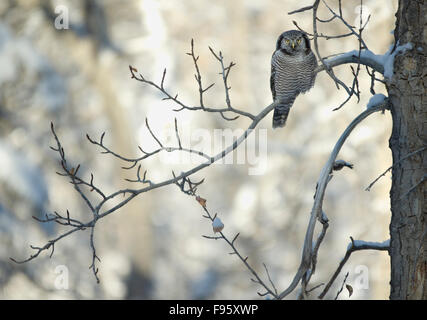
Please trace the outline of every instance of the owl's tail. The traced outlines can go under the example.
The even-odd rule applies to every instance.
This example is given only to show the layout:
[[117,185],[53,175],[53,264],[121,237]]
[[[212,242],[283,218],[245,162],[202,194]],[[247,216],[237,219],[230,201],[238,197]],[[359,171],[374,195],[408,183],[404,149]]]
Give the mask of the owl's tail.
[[294,99],[290,100],[292,101],[282,102],[274,108],[273,118],[273,122],[272,123],[273,129],[280,127],[284,127],[289,114],[290,109],[293,105]]

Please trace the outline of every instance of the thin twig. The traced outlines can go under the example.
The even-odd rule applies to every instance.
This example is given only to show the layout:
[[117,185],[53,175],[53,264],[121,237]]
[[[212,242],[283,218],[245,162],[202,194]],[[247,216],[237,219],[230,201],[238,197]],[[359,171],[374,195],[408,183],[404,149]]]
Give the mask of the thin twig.
[[409,190],[404,193],[399,199],[399,201],[400,201],[407,196],[413,191],[420,185],[426,181],[427,181],[427,172],[421,179],[412,186],[411,186]]
[[[262,280],[258,274],[248,262],[248,256],[244,257],[238,250],[235,245],[236,240],[239,234],[236,235],[231,241],[226,237],[222,231],[219,231],[220,236],[216,236],[212,237],[203,235],[204,238],[216,240],[222,239],[230,246],[232,250],[231,255],[237,255],[238,257],[255,278],[256,279],[250,279],[254,282],[262,286],[266,291],[265,295],[258,292],[259,296],[264,296],[269,293],[273,298],[278,299],[276,288],[273,283],[269,274],[267,268],[265,264],[263,264],[266,270],[268,278],[273,289],[272,289]],[[213,222],[216,217],[216,213],[213,217],[207,208],[205,200],[201,205],[205,213],[206,214],[202,216]],[[200,202],[200,198],[196,198]]]
[[349,272],[347,272],[344,278],[341,286],[334,299],[335,300],[337,300],[339,296],[343,289],[349,274]]
[[388,168],[382,173],[373,181],[370,183],[368,187],[366,187],[365,191],[370,191],[373,185],[382,177],[386,175],[386,173],[393,169],[396,166],[400,164],[405,160],[427,149],[427,146],[423,146],[423,147],[416,150],[410,153],[403,157],[391,166]]

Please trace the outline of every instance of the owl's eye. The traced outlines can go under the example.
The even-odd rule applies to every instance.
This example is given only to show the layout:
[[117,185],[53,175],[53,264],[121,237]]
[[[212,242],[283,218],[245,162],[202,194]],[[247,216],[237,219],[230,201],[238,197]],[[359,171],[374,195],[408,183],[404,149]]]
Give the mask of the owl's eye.
[[296,41],[298,42],[296,43],[301,44],[301,40],[302,42],[301,38]]
[[289,38],[288,40],[287,38],[285,41],[286,44],[289,44],[290,42]]

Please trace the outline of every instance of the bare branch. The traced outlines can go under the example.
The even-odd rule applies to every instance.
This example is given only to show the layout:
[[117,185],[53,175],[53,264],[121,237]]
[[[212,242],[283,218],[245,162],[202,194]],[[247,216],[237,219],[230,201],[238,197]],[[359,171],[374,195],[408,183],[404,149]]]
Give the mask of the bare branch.
[[[210,51],[221,64],[221,73],[224,84],[226,96],[225,100],[227,107],[223,108],[214,108],[206,107],[204,101],[204,93],[208,90],[213,87],[214,83],[205,88],[204,89],[202,82],[202,78],[198,64],[199,56],[196,56],[194,49],[194,41],[192,38],[191,43],[191,51],[186,54],[192,57],[196,72],[195,77],[196,81],[198,84],[200,106],[189,106],[180,100],[178,98],[178,94],[174,95],[170,94],[163,86],[164,79],[166,72],[166,68],[163,74],[161,84],[159,85],[151,81],[146,79],[140,74],[136,68],[129,66],[129,69],[131,73],[131,78],[143,83],[147,84],[155,88],[165,95],[164,100],[171,100],[177,104],[179,108],[173,110],[178,112],[184,109],[194,111],[200,110],[213,113],[219,113],[225,120],[230,121],[237,119],[239,115],[244,116],[252,120],[256,119],[254,115],[246,111],[237,109],[231,106],[229,91],[231,88],[228,84],[228,78],[231,68],[236,64],[232,61],[226,68],[225,66],[222,53],[217,54],[209,47]],[[224,115],[227,112],[235,113],[237,115],[231,118]]]
[[[50,248],[54,246],[55,243],[64,238],[79,230],[84,230],[92,225],[92,221],[88,223],[81,226],[74,227],[70,230],[62,234],[56,238],[48,241],[43,247],[30,246],[31,250],[32,249],[37,251],[28,258],[23,260],[18,260],[11,257],[10,256],[10,260],[18,264],[22,264],[30,261],[38,257],[40,253],[50,249]],[[53,250],[50,255],[51,258],[52,256]]]
[[351,241],[347,248],[346,253],[344,257],[341,261],[337,269],[331,278],[318,298],[323,299],[326,294],[329,290],[335,280],[350,257],[353,252],[363,250],[373,250],[388,251],[390,246],[389,240],[385,241],[381,243],[371,242],[360,241],[356,241],[350,236]]
[[327,67],[324,61],[324,59],[321,55],[319,51],[318,40],[317,21],[316,16],[317,18],[317,12],[320,1],[321,0],[316,0],[314,4],[312,9],[313,11],[313,36],[314,48],[317,55],[321,62],[322,66],[324,66],[326,71],[331,78],[335,83],[337,87],[338,90],[340,86],[341,86],[345,88],[348,94],[350,95],[350,91],[346,85],[334,75],[333,71]]
[[321,244],[324,239],[327,230],[329,226],[328,222],[329,222],[328,218],[323,211],[319,220],[322,225],[322,229],[314,246],[311,259],[311,266],[304,275],[301,280],[301,285],[302,287],[300,292],[299,299],[303,299],[307,295],[309,294],[309,290],[307,290],[307,286],[311,278],[314,274],[316,270],[318,252]]
[[[337,39],[348,37],[353,35],[351,32],[349,33],[338,35],[324,35],[323,33],[317,34],[317,37],[320,38],[325,38],[326,40]],[[307,34],[309,37],[314,38],[314,34],[312,34],[300,28],[296,21],[292,21],[293,23],[297,28],[299,30]],[[321,21],[317,18],[316,16],[317,21]]]
[[313,233],[316,221],[322,214],[322,208],[323,198],[326,190],[326,186],[330,178],[330,173],[336,158],[341,148],[348,137],[355,127],[366,118],[373,113],[383,110],[388,107],[388,101],[383,101],[382,103],[367,109],[354,119],[345,130],[335,145],[333,150],[327,162],[324,166],[321,172],[320,177],[317,183],[317,188],[315,198],[308,225],[305,238],[301,262],[297,272],[288,288],[279,294],[279,299],[282,299],[292,292],[310,267],[312,260]]
[[175,126],[175,130],[177,141],[178,141],[179,149],[183,149],[182,148],[181,142],[178,130],[177,119],[175,118],[174,122]]
[[341,286],[340,289],[337,293],[334,299],[335,300],[337,300],[339,296],[343,289],[349,274],[349,272],[347,272],[344,278]]
[[218,56],[210,46],[209,49],[216,59],[220,62],[221,66],[221,70],[220,74],[221,74],[223,79],[225,92],[226,97],[225,97],[228,108],[233,112],[233,108],[232,108],[229,94],[229,90],[232,88],[228,86],[228,78],[231,68],[236,65],[235,64],[234,62],[230,62],[229,66],[227,67],[224,66],[224,61],[223,56],[221,51],[220,51]]
[[176,135],[178,142],[178,147],[167,147],[162,144],[160,140],[153,132],[148,124],[148,119],[146,119],[146,126],[150,133],[150,134],[160,147],[152,152],[145,152],[139,145],[138,147],[143,154],[143,156],[136,158],[129,158],[121,155],[113,151],[103,143],[101,138],[99,142],[94,140],[87,134],[87,138],[91,143],[100,147],[103,149],[102,154],[109,154],[121,160],[132,164],[128,166],[123,166],[122,169],[128,170],[133,168],[140,162],[159,153],[163,151],[168,152],[173,152],[178,151],[195,154],[200,156],[210,161],[212,157],[198,150],[191,149],[182,147],[181,141],[177,127],[176,123],[175,130]]
[[267,267],[265,263],[263,263],[263,265],[265,269],[267,275],[270,283],[272,287],[274,290],[275,296],[279,295],[278,294],[277,290],[274,284],[274,283],[271,278]]
[[[216,240],[222,239],[230,246],[232,250],[231,255],[237,255],[238,257],[252,274],[256,279],[250,279],[254,282],[262,286],[266,290],[266,294],[257,293],[262,296],[268,294],[272,295],[273,297],[277,299],[277,291],[271,279],[265,264],[263,264],[265,269],[267,273],[268,278],[271,284],[273,289],[272,289],[264,282],[253,268],[247,261],[249,257],[243,257],[242,255],[236,247],[235,242],[239,234],[235,234],[237,235],[231,241],[226,237],[222,231],[219,231],[220,236],[216,236],[212,237],[203,235],[204,238]],[[206,200],[200,201],[201,197],[195,197],[201,205],[205,213],[206,214],[202,216],[213,222],[217,215],[212,216],[207,208],[206,204]]]
[[148,123],[148,119],[146,117],[145,122],[146,126],[154,140],[159,144],[160,148],[163,148],[163,146],[159,139],[158,139],[152,131]]
[[[368,49],[368,48],[362,37],[360,31],[358,34],[354,29],[354,27],[349,24],[343,17],[341,11],[339,15],[334,12],[328,5],[324,0],[322,0],[322,1],[327,8],[328,8],[332,15],[339,19],[350,31],[353,35],[357,37],[360,42],[362,43],[363,47],[363,49]],[[366,24],[365,25],[360,27],[363,30],[366,26]],[[363,10],[363,6],[362,7],[361,5],[360,10]],[[360,13],[360,19],[362,19],[362,15]],[[369,19],[368,17],[368,21],[366,23],[368,23]]]
[[91,228],[90,240],[90,244],[92,251],[92,263],[89,268],[92,269],[92,270],[98,284],[100,281],[100,280],[98,276],[98,272],[99,270],[96,266],[96,260],[101,261],[97,255],[96,256],[96,251],[94,243],[94,228],[95,224],[93,224],[93,226]]
[[423,146],[423,147],[416,150],[410,153],[403,157],[398,161],[388,168],[373,181],[369,184],[369,185],[365,190],[365,191],[369,191],[376,182],[394,167],[398,165],[404,161],[405,160],[427,149],[427,146]]
[[311,6],[307,6],[290,12],[288,12],[288,15],[291,15],[296,13],[300,13],[305,11],[312,10],[314,6],[312,4]]
[[196,57],[194,50],[194,39],[192,39],[191,42],[191,51],[186,55],[190,55],[192,57],[196,72],[195,77],[196,81],[198,84],[199,93],[200,105],[203,110],[204,108],[203,94],[210,88],[214,85],[214,83],[204,89],[202,83],[202,79],[197,61],[198,61],[199,57],[199,56]]

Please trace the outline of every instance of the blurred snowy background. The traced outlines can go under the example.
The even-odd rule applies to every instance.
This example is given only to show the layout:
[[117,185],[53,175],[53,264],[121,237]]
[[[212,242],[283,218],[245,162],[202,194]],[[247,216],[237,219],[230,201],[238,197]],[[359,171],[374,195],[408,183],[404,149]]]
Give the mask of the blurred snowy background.
[[[217,82],[207,94],[207,105],[218,108],[225,105],[218,64],[208,50],[208,45],[223,52],[226,60],[238,63],[230,75],[231,98],[235,107],[257,113],[271,102],[269,83],[271,57],[278,34],[293,27],[292,20],[311,32],[311,12],[288,16],[287,12],[312,4],[312,0],[297,1],[259,0],[176,1],[156,0],[55,1],[45,0],[0,0],[0,299],[67,299],[256,299],[261,288],[249,280],[251,275],[223,242],[204,239],[201,234],[212,235],[212,229],[198,203],[172,186],[144,194],[98,224],[95,234],[97,252],[101,259],[98,285],[90,269],[91,257],[88,232],[79,232],[57,243],[52,259],[45,254],[27,264],[18,265],[8,260],[26,258],[32,253],[29,244],[40,246],[64,229],[56,225],[41,225],[30,217],[68,209],[74,217],[87,221],[91,215],[68,181],[54,173],[59,170],[58,155],[48,148],[54,142],[50,132],[50,121],[54,122],[69,160],[81,164],[81,173],[87,177],[93,171],[97,185],[109,192],[128,186],[123,178],[134,178],[120,168],[120,164],[87,142],[86,133],[98,138],[106,130],[105,142],[115,150],[129,156],[138,155],[138,144],[149,149],[153,143],[143,125],[147,116],[153,130],[161,135],[172,127],[174,117],[178,118],[181,127],[190,130],[204,129],[245,128],[248,122],[244,118],[227,123],[219,115],[199,112],[173,113],[173,104],[151,88],[130,79],[128,64],[133,65],[147,78],[160,82],[164,66],[168,69],[166,87],[190,104],[198,104],[198,93],[191,58],[186,55],[194,38],[204,83]],[[297,269],[318,175],[338,137],[351,120],[364,109],[369,98],[370,78],[363,69],[359,80],[363,97],[358,105],[354,98],[341,110],[332,112],[347,96],[344,90],[337,91],[334,84],[324,72],[318,76],[315,87],[307,94],[297,98],[285,129],[272,131],[270,114],[258,127],[268,129],[268,167],[263,175],[249,175],[246,165],[215,165],[195,175],[207,180],[199,189],[211,211],[218,214],[225,225],[224,233],[231,237],[240,232],[237,246],[259,273],[266,278],[262,263],[266,264],[279,291],[288,286]],[[324,209],[330,220],[330,227],[319,253],[318,266],[311,285],[328,281],[344,254],[350,237],[372,241],[388,240],[390,178],[382,178],[369,193],[364,188],[392,163],[388,143],[391,130],[391,116],[374,114],[354,131],[338,157],[355,164],[354,170],[345,169],[336,173],[327,190]],[[348,270],[348,281],[354,288],[352,299],[387,299],[389,292],[389,258],[386,252],[366,252],[354,253],[330,292],[333,298]],[[365,12],[372,15],[364,37],[369,49],[382,55],[392,42],[396,1],[365,0]],[[319,40],[323,56],[359,48],[356,39]],[[151,178],[156,181],[170,175],[171,169],[179,170],[179,166],[157,158],[145,163]],[[54,24],[58,5],[68,8],[70,30],[57,30]],[[350,23],[358,24],[359,1],[343,1],[344,15]],[[66,266],[69,277],[68,289],[57,289],[58,266]],[[322,25],[321,32],[331,34],[347,32],[338,22]],[[357,287],[360,266],[369,272],[368,288]],[[352,78],[349,65],[336,69],[336,74],[350,85]],[[323,8],[320,17],[330,17]],[[339,298],[348,299],[348,294],[343,292]],[[375,91],[385,93],[378,84]]]

